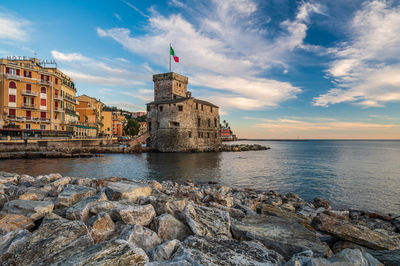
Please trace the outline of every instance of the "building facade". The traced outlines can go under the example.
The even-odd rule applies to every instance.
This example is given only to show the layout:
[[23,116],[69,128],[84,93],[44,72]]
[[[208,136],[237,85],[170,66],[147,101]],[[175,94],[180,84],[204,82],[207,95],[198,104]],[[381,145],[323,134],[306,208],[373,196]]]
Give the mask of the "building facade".
[[203,101],[192,97],[190,92],[187,90],[188,78],[173,72],[168,73],[153,75],[154,89],[154,101],[147,104],[147,125],[150,136],[147,142],[148,146],[162,152],[173,152],[199,150],[214,150],[221,145],[220,130],[219,107],[209,102]]
[[96,135],[99,135],[101,133],[102,125],[102,112],[104,105],[103,103],[95,98],[85,95],[81,95],[77,97],[78,103],[76,107],[79,117],[79,124],[92,128],[96,128]]
[[105,136],[112,136],[113,134],[113,130],[112,132],[113,126],[113,116],[111,111],[102,111],[102,121],[101,134]]
[[[23,59],[0,59],[0,128],[2,135],[15,136],[43,136],[47,135],[52,136],[72,135],[72,131],[69,122],[65,114],[65,101],[63,96],[67,93],[73,97],[76,91],[72,79],[54,67],[45,67],[35,58],[25,58]],[[70,82],[68,88],[64,88],[65,82]],[[74,110],[74,105],[72,102],[69,109]]]
[[114,112],[113,114],[112,125],[112,130],[113,136],[120,137],[124,135],[123,129],[127,123],[127,120],[124,115],[123,115],[118,112]]

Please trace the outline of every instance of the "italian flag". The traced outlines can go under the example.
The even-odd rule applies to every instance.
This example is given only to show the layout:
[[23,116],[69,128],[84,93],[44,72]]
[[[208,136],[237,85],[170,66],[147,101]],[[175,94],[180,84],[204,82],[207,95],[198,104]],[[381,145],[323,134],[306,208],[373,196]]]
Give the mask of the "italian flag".
[[170,55],[173,56],[174,60],[174,61],[178,63],[179,62],[179,58],[177,55],[176,57],[173,49],[171,45],[170,47]]

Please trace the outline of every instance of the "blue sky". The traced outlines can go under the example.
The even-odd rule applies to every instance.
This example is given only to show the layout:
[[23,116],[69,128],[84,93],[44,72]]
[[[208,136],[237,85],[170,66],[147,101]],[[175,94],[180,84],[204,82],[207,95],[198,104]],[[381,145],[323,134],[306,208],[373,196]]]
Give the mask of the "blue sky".
[[99,98],[107,104],[134,111],[145,110],[145,103],[151,101],[153,96],[152,74],[168,72],[170,41],[181,63],[173,63],[173,71],[189,76],[189,88],[195,97],[210,101],[220,106],[221,120],[226,119],[239,137],[266,138],[400,138],[400,1],[361,1],[357,0],[313,1],[262,0],[150,1],[127,0],[103,1],[24,1],[2,0],[0,4],[0,57],[11,55],[35,56],[42,59],[55,59],[61,69],[75,80],[79,94],[86,94]]

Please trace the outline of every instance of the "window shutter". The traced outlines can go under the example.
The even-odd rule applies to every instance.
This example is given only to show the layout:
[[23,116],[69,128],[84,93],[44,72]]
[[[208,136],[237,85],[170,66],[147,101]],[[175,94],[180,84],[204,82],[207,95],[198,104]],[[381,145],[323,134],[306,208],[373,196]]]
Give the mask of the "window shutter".
[[26,89],[27,91],[31,91],[31,84],[26,84]]
[[23,101],[25,105],[26,103],[26,97],[24,97],[24,101]]
[[41,74],[41,80],[44,80],[44,76],[45,75]]
[[6,67],[6,72],[8,75],[10,71],[8,70],[10,70],[9,67]]
[[31,104],[34,105],[34,98],[31,99]]
[[20,74],[20,69],[17,69],[16,72],[17,76],[21,75]]

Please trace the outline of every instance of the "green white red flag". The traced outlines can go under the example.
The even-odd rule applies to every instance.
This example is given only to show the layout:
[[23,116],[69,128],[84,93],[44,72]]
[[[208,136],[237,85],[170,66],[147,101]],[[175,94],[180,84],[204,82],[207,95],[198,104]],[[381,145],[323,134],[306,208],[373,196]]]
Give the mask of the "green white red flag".
[[179,57],[174,55],[176,54],[175,53],[171,45],[170,48],[170,55],[173,56],[175,62],[179,63]]

